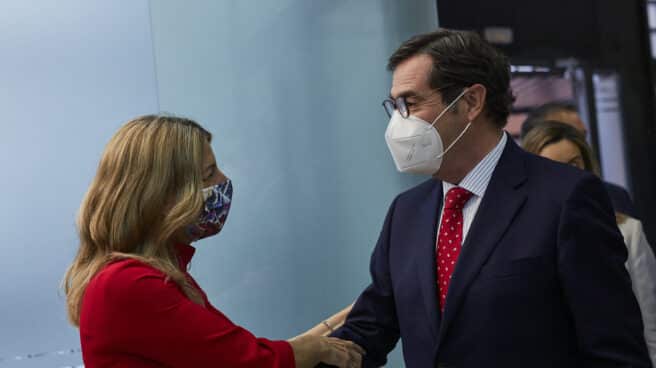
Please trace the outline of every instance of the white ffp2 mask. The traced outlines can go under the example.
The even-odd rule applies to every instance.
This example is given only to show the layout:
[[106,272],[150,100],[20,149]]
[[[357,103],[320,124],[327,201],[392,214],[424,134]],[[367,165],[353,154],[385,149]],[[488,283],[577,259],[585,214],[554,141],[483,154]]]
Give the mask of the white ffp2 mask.
[[460,139],[470,127],[470,121],[459,136],[445,150],[439,133],[434,126],[441,117],[456,104],[459,99],[467,92],[466,88],[435,118],[432,124],[412,115],[404,118],[395,110],[389,122],[385,135],[385,139],[397,169],[399,172],[431,175],[439,170],[444,156]]

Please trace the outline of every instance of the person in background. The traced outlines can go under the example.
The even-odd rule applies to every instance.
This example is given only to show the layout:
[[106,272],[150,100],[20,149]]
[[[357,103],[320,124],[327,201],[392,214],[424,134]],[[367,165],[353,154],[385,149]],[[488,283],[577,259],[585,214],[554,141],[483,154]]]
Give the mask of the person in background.
[[[643,319],[645,336],[652,363],[656,368],[656,259],[642,229],[642,222],[624,213],[616,212],[616,219],[628,250],[628,256],[626,267],[631,277],[633,289],[639,303]],[[556,121],[542,121],[535,124],[522,140],[523,148],[529,152],[556,161],[574,166],[580,169],[599,174],[598,167],[591,148],[580,131],[570,125]]]
[[403,173],[433,176],[426,181],[398,195],[391,203],[370,262],[371,282],[358,297],[343,326],[330,335],[354,341],[365,349],[363,367],[381,367],[400,338],[406,368],[446,367],[465,368],[497,367],[522,368],[651,367],[640,312],[625,265],[627,253],[603,184],[595,175],[528,154],[503,132],[514,99],[510,86],[510,64],[505,56],[474,32],[441,29],[407,39],[389,58],[388,68],[392,73],[391,90],[382,105],[389,119],[384,137],[397,170]]
[[567,124],[577,129],[585,137],[587,137],[588,133],[587,129],[579,114],[575,105],[567,102],[549,102],[534,109],[530,112],[521,127],[520,138],[523,139],[530,130],[537,124],[546,120],[559,121]]
[[69,320],[79,328],[84,364],[88,367],[160,367],[307,368],[323,362],[341,367],[360,367],[362,349],[354,343],[333,338],[305,334],[286,341],[273,341],[257,337],[235,324],[210,304],[206,295],[187,270],[195,250],[189,243],[219,233],[223,227],[232,204],[233,183],[217,167],[211,144],[212,135],[193,120],[169,116],[149,115],[131,120],[118,130],[105,149],[94,178],[83,201],[78,215],[79,249],[64,278]]
[[[588,132],[584,123],[581,118],[575,105],[564,102],[550,102],[539,107],[531,111],[521,127],[520,139],[523,139],[530,130],[537,124],[542,121],[548,120],[559,121],[575,128],[585,137],[587,137]],[[623,213],[635,218],[639,218],[637,211],[631,197],[625,188],[609,182],[604,182],[613,206],[615,210]]]

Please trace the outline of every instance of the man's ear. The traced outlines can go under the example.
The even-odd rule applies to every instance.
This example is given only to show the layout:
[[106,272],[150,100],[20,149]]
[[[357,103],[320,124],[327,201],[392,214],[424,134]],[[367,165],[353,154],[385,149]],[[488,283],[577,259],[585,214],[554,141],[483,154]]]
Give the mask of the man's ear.
[[467,92],[463,95],[462,99],[465,105],[464,105],[467,118],[469,122],[476,120],[481,114],[484,111],[487,92],[486,87],[481,84],[475,84],[467,88]]

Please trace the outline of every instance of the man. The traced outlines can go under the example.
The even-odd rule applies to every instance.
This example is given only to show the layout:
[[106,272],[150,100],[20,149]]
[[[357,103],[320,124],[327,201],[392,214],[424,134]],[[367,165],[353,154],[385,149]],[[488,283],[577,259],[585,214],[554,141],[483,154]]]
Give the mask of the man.
[[[587,136],[587,130],[575,106],[569,103],[557,102],[552,102],[543,105],[532,111],[522,125],[521,130],[521,140],[539,121],[552,120],[562,122],[572,126]],[[629,194],[623,187],[608,182],[604,182],[607,191],[610,197],[613,208],[617,211],[638,219],[637,212]]]
[[569,367],[650,367],[640,314],[624,265],[627,255],[602,183],[592,174],[525,153],[502,131],[513,100],[509,85],[509,65],[506,58],[474,33],[440,30],[408,39],[388,60],[393,77],[390,99],[383,103],[391,118],[385,137],[397,168],[404,172],[433,174],[433,178],[400,195],[392,202],[370,262],[372,282],[361,294],[343,326],[332,335],[354,341],[366,349],[363,367],[378,367],[385,364],[387,355],[401,337],[406,368],[446,367],[469,368],[494,367],[514,368]]

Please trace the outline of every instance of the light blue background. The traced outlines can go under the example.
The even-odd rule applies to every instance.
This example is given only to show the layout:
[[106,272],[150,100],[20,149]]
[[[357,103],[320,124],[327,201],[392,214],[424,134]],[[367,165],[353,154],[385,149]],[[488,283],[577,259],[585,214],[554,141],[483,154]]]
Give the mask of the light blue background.
[[[390,77],[385,68],[387,56],[408,36],[436,28],[437,19],[434,0],[391,0],[143,1],[14,1],[0,3],[0,107],[3,112],[0,157],[4,180],[0,181],[1,229],[4,239],[0,270],[0,359],[0,367],[58,367],[82,363],[79,354],[62,356],[50,355],[18,362],[12,356],[79,347],[77,331],[66,324],[63,296],[58,295],[58,284],[76,249],[75,214],[106,142],[121,123],[133,116],[160,110],[194,118],[215,134],[213,145],[220,166],[235,182],[235,201],[227,226],[220,235],[200,242],[192,271],[215,305],[239,324],[262,336],[284,339],[296,335],[353,301],[369,281],[368,261],[389,203],[397,193],[423,179],[396,173],[382,136],[388,120],[379,103],[388,93]],[[398,351],[387,366],[403,365]]]
[[58,367],[82,362],[79,355],[47,355],[40,358],[17,361],[13,357],[79,347],[78,332],[67,324],[64,300],[58,289],[59,283],[77,248],[77,239],[74,226],[75,215],[83,195],[94,174],[102,148],[122,122],[136,115],[158,110],[147,2],[127,0],[97,1],[13,1],[0,2],[0,165],[2,176],[0,183],[0,233],[2,237],[0,264],[0,359],[0,367]]

